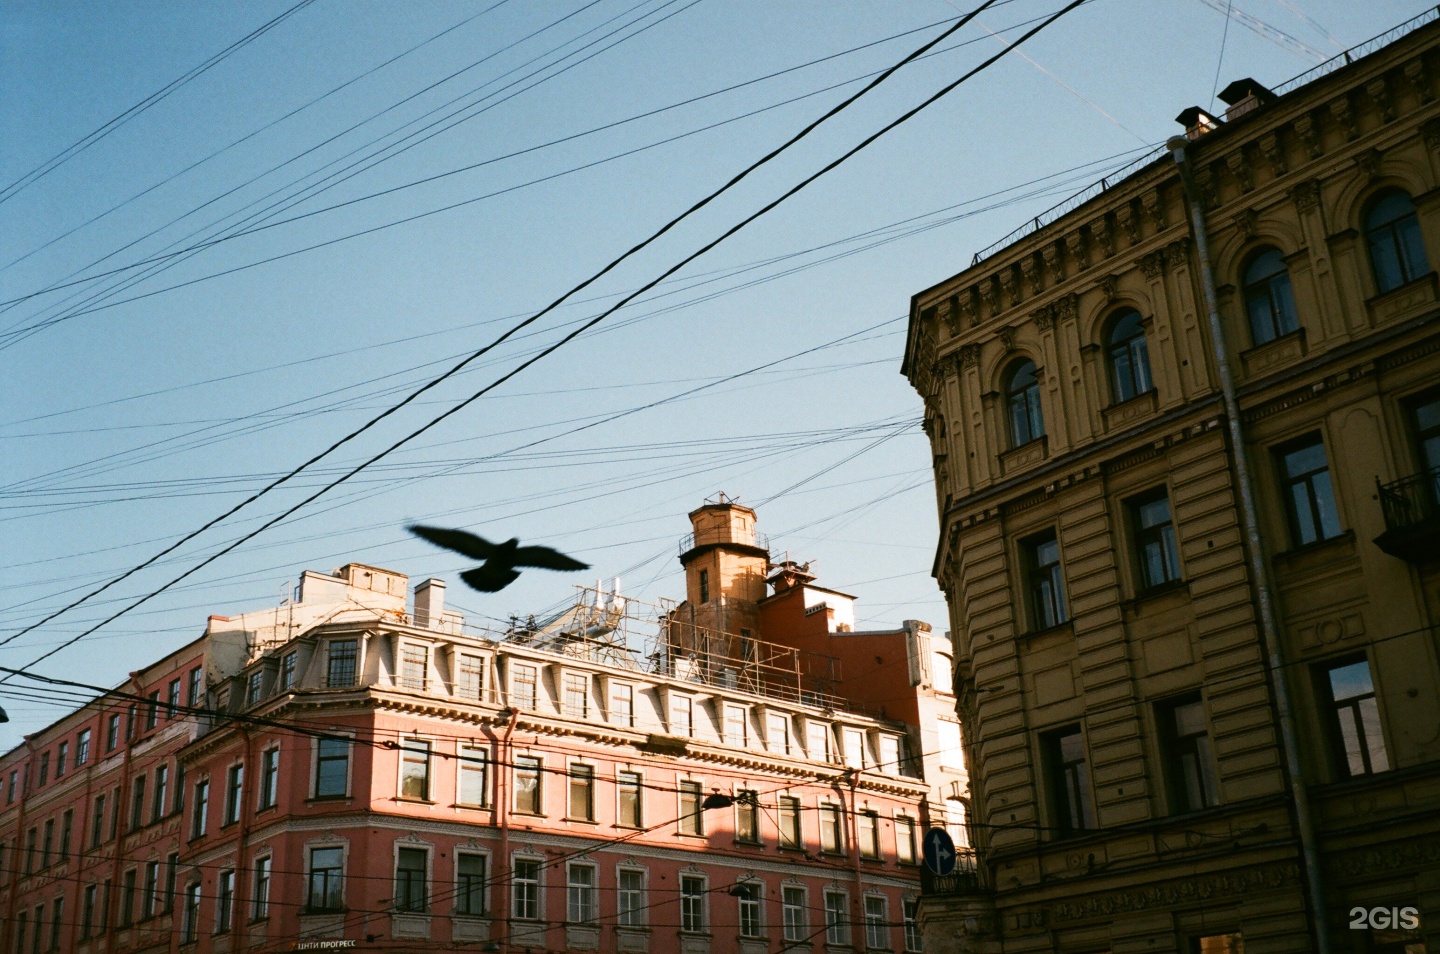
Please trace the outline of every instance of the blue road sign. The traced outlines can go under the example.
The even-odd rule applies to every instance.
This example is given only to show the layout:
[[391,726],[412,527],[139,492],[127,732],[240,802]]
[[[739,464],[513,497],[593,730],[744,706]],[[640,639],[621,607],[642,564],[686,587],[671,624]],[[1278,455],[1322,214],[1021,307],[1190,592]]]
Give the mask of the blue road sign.
[[931,828],[925,832],[922,843],[923,849],[922,853],[925,866],[936,875],[943,876],[953,873],[956,866],[956,854],[952,838],[945,829]]

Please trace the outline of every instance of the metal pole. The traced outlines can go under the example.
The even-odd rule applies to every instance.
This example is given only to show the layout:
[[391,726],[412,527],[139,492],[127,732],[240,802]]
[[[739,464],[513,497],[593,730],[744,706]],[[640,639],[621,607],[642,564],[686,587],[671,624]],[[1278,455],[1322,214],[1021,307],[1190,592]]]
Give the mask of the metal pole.
[[1241,519],[1260,618],[1261,636],[1270,669],[1284,757],[1310,903],[1310,918],[1319,954],[1331,954],[1318,845],[1300,761],[1298,740],[1271,585],[1262,545],[1254,490],[1237,396],[1230,369],[1223,327],[1219,315],[1203,210],[1186,155],[1187,139],[1177,136],[1166,143],[1180,171],[1190,211],[1191,232],[1195,242],[1213,350],[1224,405],[1241,507]]

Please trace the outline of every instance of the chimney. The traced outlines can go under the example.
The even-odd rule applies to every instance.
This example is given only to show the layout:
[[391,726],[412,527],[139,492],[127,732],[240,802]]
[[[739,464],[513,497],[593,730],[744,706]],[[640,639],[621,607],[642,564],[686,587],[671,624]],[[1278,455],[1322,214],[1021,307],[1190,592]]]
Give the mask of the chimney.
[[444,602],[446,583],[439,578],[431,578],[417,585],[414,594],[414,609],[413,616],[415,625],[422,628],[439,628],[444,618]]
[[1276,99],[1274,92],[1248,77],[1233,82],[1218,94],[1221,101],[1227,104],[1225,119],[1228,123]]
[[1176,117],[1176,121],[1186,127],[1186,137],[1192,141],[1198,139],[1204,135],[1217,129],[1224,121],[1213,116],[1198,106],[1193,106],[1184,110]]

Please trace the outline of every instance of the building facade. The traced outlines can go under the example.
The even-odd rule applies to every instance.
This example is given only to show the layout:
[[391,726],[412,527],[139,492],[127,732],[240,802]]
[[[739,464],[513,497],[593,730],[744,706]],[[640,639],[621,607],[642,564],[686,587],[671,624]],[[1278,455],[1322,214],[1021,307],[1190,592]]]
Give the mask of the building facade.
[[1440,306],[1433,263],[1440,262],[1440,28],[1433,13],[1275,93],[1248,79],[1226,89],[1227,117],[1186,110],[1187,135],[1166,155],[1068,205],[1058,216],[913,298],[904,372],[924,400],[942,528],[933,570],[949,601],[959,703],[969,761],[978,875],[947,895],[922,900],[927,952],[1163,952],[1440,951],[1440,526]]
[[954,704],[927,681],[934,652],[923,622],[880,635],[854,685],[868,686],[868,698],[852,701],[843,663],[825,652],[825,635],[854,613],[799,612],[800,629],[774,615],[814,582],[769,597],[769,557],[753,533],[754,512],[724,500],[691,514],[698,535],[715,516],[736,517],[736,530],[686,549],[682,559],[747,557],[759,577],[695,578],[681,604],[650,608],[596,587],[555,618],[485,632],[444,609],[444,582],[429,579],[413,589],[404,575],[352,562],[334,573],[303,573],[295,598],[280,607],[210,620],[204,637],[133,676],[124,688],[85,705],[0,759],[7,800],[0,817],[4,952],[287,952],[329,940],[355,949],[757,953],[780,950],[919,951],[917,854],[923,826],[941,818],[956,775],[920,748],[935,734],[911,719]]

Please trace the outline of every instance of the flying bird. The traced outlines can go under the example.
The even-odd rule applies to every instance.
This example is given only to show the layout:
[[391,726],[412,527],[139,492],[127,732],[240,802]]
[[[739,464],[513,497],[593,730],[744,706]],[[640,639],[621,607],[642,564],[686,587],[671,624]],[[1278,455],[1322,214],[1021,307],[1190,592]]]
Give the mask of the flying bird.
[[560,571],[589,569],[587,565],[548,547],[536,546],[520,547],[517,537],[501,543],[493,543],[469,532],[419,525],[408,525],[407,530],[433,544],[483,562],[481,566],[461,574],[461,579],[472,588],[482,592],[498,592],[520,576],[519,567],[532,567]]

